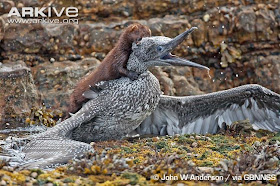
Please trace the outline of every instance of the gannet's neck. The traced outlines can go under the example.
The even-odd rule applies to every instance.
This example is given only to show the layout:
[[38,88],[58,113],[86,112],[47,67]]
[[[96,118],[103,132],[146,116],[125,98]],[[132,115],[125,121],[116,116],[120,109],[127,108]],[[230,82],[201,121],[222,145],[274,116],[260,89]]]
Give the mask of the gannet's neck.
[[142,61],[142,63],[141,63],[138,58],[137,58],[133,52],[130,55],[127,65],[127,68],[129,71],[133,71],[138,73],[141,74],[145,72],[147,72],[148,69],[147,68]]

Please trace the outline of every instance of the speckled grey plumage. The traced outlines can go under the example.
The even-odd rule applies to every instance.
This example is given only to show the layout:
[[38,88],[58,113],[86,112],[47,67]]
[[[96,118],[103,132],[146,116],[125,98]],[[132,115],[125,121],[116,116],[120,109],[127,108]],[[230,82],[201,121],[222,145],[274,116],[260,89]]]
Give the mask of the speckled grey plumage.
[[[159,101],[159,97],[161,92],[158,81],[150,72],[142,73],[136,81],[132,81],[127,78],[123,78],[119,79],[117,84],[113,81],[109,83],[107,88],[103,91],[101,91],[96,99],[104,99],[103,105],[107,100],[108,102],[102,111],[95,117],[91,120],[87,122],[82,123],[81,126],[74,129],[70,138],[79,141],[87,142],[105,140],[116,139],[120,139],[133,130],[137,128],[140,123],[149,115],[150,115],[155,108]],[[96,101],[94,99],[90,101]]]

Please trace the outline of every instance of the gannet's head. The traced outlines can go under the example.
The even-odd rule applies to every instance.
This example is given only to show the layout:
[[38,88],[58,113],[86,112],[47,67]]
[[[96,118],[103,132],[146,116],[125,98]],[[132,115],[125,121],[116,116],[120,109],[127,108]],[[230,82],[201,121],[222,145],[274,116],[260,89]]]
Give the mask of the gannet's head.
[[169,65],[178,66],[188,66],[200,68],[209,70],[209,68],[204,66],[176,56],[171,54],[172,51],[187,38],[188,35],[196,29],[196,27],[192,27],[192,28],[186,31],[172,39],[167,37],[162,36],[148,37],[143,38],[142,40],[136,43],[133,43],[132,48],[132,52],[128,61],[127,68],[134,71],[141,72],[145,71],[148,67],[155,66],[171,66]]

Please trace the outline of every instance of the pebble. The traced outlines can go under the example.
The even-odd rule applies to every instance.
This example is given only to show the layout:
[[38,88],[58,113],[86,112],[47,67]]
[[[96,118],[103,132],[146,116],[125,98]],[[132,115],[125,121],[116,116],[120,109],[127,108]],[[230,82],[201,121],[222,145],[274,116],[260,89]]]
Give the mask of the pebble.
[[228,171],[228,167],[226,163],[227,162],[221,161],[220,164],[225,171]]
[[4,175],[4,177],[3,175],[1,179],[3,180],[10,181],[11,179],[11,177],[7,175]]
[[32,172],[30,176],[34,178],[36,178],[38,175],[38,173],[36,172]]
[[195,139],[197,140],[201,139],[201,136],[196,136]]
[[66,50],[62,49],[58,52],[63,55],[65,52],[65,51]]
[[127,17],[129,17],[129,13],[127,11],[123,11],[122,14]]
[[195,142],[193,142],[191,146],[195,148],[199,145]]
[[32,179],[28,176],[26,176],[25,179],[26,182],[30,182],[31,180]]
[[74,171],[74,167],[70,167],[69,169],[70,171]]
[[83,41],[81,41],[79,45],[81,46],[79,47],[84,47],[85,46],[85,42]]
[[17,7],[20,8],[24,7],[23,3],[18,3]]
[[61,174],[57,172],[54,172],[53,174],[56,178],[60,178],[61,176]]
[[89,41],[89,35],[87,33],[84,37],[85,42],[86,41]]
[[188,165],[192,167],[196,165],[195,164],[192,160],[190,160],[186,163],[188,163]]
[[186,184],[180,183],[178,183],[177,186],[184,186]]
[[82,183],[80,179],[77,179],[75,182],[75,184],[80,185]]
[[0,183],[1,186],[3,186],[7,185],[5,180],[2,180]]
[[261,144],[259,141],[255,141],[254,144],[254,146],[258,147],[262,145]]
[[205,14],[203,17],[204,22],[208,22],[210,19],[210,15],[209,14]]
[[201,172],[209,174],[214,172],[214,169],[211,167],[198,167],[198,168]]
[[152,141],[155,142],[159,141],[159,138],[158,137],[154,137],[153,136]]

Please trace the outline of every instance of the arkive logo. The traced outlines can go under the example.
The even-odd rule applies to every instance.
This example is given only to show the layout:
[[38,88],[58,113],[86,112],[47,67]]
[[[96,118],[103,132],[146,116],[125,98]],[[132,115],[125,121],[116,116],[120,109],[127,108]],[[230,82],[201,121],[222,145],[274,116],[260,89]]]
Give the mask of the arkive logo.
[[70,18],[78,17],[78,8],[74,7],[62,7],[62,9],[60,10],[56,9],[56,7],[41,7],[43,8],[35,7],[22,7],[20,12],[17,7],[12,7],[10,11],[9,12],[8,17],[14,16],[21,17],[28,17],[33,18],[44,17],[42,18],[51,17],[60,17],[64,15]]

